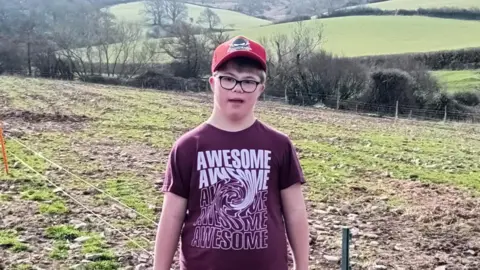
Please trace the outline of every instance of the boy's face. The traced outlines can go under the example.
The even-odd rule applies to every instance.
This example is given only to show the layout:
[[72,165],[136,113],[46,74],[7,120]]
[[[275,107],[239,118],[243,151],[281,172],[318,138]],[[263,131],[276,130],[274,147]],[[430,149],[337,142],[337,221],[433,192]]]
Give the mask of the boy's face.
[[253,68],[247,69],[240,69],[233,62],[228,62],[223,69],[218,71],[215,75],[210,78],[210,82],[214,95],[215,106],[228,118],[232,120],[239,120],[247,116],[252,112],[259,97],[264,92],[264,83],[261,83],[261,79],[258,71]]

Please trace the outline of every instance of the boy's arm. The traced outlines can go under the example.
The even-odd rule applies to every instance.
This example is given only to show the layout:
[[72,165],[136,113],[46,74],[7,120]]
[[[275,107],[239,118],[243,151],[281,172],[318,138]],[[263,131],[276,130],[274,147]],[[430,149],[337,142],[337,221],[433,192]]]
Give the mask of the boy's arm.
[[170,270],[174,255],[176,251],[186,211],[187,203],[186,199],[170,192],[165,193],[160,220],[158,225],[155,243],[154,260],[154,270]]
[[154,270],[170,270],[175,252],[177,248],[186,213],[188,202],[190,175],[192,163],[192,154],[187,151],[193,148],[186,144],[177,142],[173,147],[170,152],[166,168],[165,177],[162,189],[164,195],[163,204],[155,241]]
[[281,191],[281,195],[288,238],[291,246],[294,258],[294,270],[308,270],[309,254],[309,232],[306,207],[301,188],[301,184],[297,183]]

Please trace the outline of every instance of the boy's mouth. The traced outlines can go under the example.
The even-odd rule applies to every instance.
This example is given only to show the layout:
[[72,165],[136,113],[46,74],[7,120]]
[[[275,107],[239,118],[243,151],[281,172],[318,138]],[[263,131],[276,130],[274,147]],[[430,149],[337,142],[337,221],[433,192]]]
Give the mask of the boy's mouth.
[[244,103],[244,100],[239,98],[234,98],[232,99],[228,99],[228,102],[237,103],[235,104],[240,104]]

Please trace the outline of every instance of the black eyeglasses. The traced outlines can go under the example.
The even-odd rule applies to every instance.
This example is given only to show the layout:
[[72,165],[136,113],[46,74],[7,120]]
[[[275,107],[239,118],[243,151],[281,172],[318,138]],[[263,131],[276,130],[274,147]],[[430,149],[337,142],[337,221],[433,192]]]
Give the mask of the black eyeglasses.
[[241,87],[244,92],[246,92],[250,93],[255,91],[260,83],[256,81],[252,80],[243,80],[241,81],[231,77],[227,76],[219,76],[221,86],[227,90],[231,90],[235,88],[238,83],[240,83]]

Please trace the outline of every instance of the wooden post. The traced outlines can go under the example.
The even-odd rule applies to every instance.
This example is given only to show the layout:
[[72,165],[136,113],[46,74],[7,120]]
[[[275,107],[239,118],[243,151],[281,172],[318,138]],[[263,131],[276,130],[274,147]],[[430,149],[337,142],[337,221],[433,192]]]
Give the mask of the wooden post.
[[410,110],[409,117],[410,120],[412,117],[412,110]]
[[339,110],[340,102],[340,92],[341,91],[337,90],[337,102],[336,109]]
[[396,120],[398,120],[398,112],[399,102],[397,99],[396,104],[395,119]]
[[445,107],[444,117],[443,122],[444,120],[444,124],[447,120],[447,104]]
[[8,161],[6,151],[6,147],[3,135],[3,125],[0,121],[0,144],[2,149],[2,153],[4,165],[5,170],[6,174],[9,174],[8,163]]

